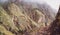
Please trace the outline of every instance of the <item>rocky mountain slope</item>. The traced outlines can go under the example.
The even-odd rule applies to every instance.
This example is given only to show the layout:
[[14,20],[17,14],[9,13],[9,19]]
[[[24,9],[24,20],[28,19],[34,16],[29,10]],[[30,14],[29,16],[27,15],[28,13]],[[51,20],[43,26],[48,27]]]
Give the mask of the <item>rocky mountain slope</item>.
[[[49,26],[49,25],[52,22],[52,19],[51,19],[45,14],[48,13],[45,11],[46,13],[44,13],[44,11],[41,11],[40,9],[37,8],[34,8],[34,6],[28,5],[26,4],[9,3],[8,5],[5,6],[0,6],[0,35],[37,35],[38,34],[38,35],[41,35],[41,34],[39,34],[40,33],[42,32],[42,29],[44,31],[44,27]],[[40,32],[38,33],[38,32]],[[50,15],[50,14],[49,14]],[[53,18],[54,18],[54,17]],[[44,33],[44,32],[43,33]]]

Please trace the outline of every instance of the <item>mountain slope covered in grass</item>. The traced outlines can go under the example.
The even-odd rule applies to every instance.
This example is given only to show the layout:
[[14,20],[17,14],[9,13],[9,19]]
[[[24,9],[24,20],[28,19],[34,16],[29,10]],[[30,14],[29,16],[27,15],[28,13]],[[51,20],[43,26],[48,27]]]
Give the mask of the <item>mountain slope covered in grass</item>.
[[[5,7],[4,6],[0,6],[0,18],[1,20],[0,20],[0,35],[4,34],[3,35],[35,35],[38,34],[38,32],[41,33],[41,31],[43,31],[42,33],[44,33],[44,27],[49,26],[50,23],[51,23],[51,19],[48,18],[41,10],[39,10],[38,8],[35,8],[33,6],[32,7],[31,6],[29,7],[29,5],[27,5],[27,7],[25,5],[22,6],[21,4],[18,5],[18,4],[15,3],[10,3]],[[41,35],[41,34],[39,34],[39,35]],[[46,18],[47,17],[47,19]],[[46,11],[45,11],[46,12]],[[48,20],[47,20],[48,19]]]

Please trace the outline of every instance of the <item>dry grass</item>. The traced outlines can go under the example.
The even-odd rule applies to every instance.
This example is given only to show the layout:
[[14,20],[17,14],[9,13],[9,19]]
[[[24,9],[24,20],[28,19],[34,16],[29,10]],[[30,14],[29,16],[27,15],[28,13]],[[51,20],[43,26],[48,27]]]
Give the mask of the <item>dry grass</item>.
[[[8,11],[6,11],[0,6],[0,13],[1,15],[0,16],[3,16],[1,17],[3,20],[2,21],[3,23],[0,25],[0,31],[4,32],[6,35],[19,35],[20,33],[23,33],[21,35],[26,35],[27,34],[27,35],[30,35],[31,34],[31,35],[36,35],[39,32],[40,28],[42,28],[45,27],[45,15],[43,13],[41,13],[42,12],[36,9],[36,10],[31,10],[31,13],[27,13],[27,12],[25,12],[25,10],[22,7],[21,8],[16,5],[15,3],[12,3],[8,5]],[[7,13],[9,11],[10,14]],[[5,30],[3,31],[3,30]],[[30,33],[28,34],[28,33]],[[29,11],[30,12],[30,11]],[[23,12],[24,12],[24,13]],[[44,31],[43,31],[44,32]],[[39,34],[40,35],[40,34]]]

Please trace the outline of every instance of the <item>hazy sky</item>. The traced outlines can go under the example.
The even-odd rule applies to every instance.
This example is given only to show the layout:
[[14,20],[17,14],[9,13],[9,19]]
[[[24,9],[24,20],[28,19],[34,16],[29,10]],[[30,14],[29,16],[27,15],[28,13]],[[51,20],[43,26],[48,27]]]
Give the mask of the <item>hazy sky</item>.
[[46,2],[48,4],[54,9],[58,10],[60,2],[60,0],[26,0],[24,1],[35,2],[42,3]]
[[[60,2],[60,0],[25,0],[23,1],[33,2],[44,3],[45,2],[49,4],[52,8],[58,10]],[[0,0],[0,3],[2,1],[3,2],[8,0]]]
[[46,2],[53,8],[57,10],[58,10],[60,4],[60,0],[43,0]]

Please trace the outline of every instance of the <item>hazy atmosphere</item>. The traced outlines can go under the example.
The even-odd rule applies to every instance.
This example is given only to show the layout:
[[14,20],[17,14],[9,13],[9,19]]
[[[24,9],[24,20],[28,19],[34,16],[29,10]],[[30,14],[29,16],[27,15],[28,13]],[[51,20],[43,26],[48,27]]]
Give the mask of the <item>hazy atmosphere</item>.
[[23,1],[32,2],[43,3],[48,3],[52,8],[57,10],[57,12],[60,4],[60,0],[25,0]]
[[[52,8],[58,11],[59,6],[60,4],[60,0],[24,0],[22,1],[31,2],[36,2],[42,4],[40,3],[45,3],[49,4]],[[9,0],[0,0],[0,2],[4,2]],[[23,0],[18,0],[21,1]],[[13,1],[15,0],[11,0]]]

